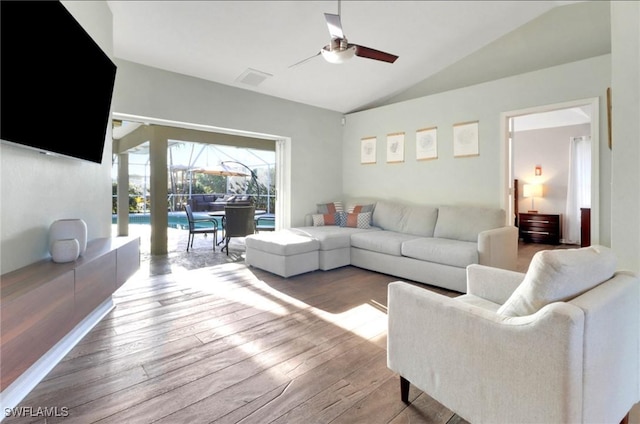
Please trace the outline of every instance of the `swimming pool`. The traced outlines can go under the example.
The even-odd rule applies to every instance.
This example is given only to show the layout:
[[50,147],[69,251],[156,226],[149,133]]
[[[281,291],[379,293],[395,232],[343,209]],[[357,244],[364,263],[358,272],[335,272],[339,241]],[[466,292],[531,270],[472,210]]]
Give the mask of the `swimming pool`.
[[[168,212],[168,228],[188,229],[188,221],[185,212]],[[129,225],[150,225],[150,213],[134,213],[129,215]],[[198,219],[201,218],[212,218],[205,212],[194,212],[194,218]],[[112,224],[117,224],[117,214],[112,214]],[[218,225],[221,229],[221,218],[217,217],[213,217],[218,223]],[[204,227],[209,226],[206,224],[200,224],[196,223],[196,227]]]

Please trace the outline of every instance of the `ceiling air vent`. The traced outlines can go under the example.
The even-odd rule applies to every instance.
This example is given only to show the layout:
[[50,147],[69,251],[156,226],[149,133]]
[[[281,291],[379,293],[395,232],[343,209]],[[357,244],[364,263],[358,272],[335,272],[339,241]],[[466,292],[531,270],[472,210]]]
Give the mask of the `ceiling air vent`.
[[274,75],[268,73],[249,68],[241,74],[236,80],[238,82],[249,85],[253,86],[257,86],[263,82],[266,79]]

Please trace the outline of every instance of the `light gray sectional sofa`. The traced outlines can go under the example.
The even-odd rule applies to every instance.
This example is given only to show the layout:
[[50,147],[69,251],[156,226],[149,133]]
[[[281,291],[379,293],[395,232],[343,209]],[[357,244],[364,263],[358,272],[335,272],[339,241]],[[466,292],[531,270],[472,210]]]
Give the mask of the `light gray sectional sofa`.
[[[370,214],[370,225],[360,225],[353,227],[334,225],[313,225],[313,215],[307,216],[307,226],[257,234],[247,237],[246,263],[286,277],[318,269],[328,270],[347,265],[351,265],[460,292],[466,292],[466,267],[472,263],[513,270],[516,266],[518,233],[515,227],[505,225],[506,219],[504,210],[480,207],[444,205],[440,206],[414,205],[384,200],[373,201],[362,200],[345,202],[345,212],[357,205],[373,205],[373,210]],[[293,250],[286,245],[295,239],[296,246]]]

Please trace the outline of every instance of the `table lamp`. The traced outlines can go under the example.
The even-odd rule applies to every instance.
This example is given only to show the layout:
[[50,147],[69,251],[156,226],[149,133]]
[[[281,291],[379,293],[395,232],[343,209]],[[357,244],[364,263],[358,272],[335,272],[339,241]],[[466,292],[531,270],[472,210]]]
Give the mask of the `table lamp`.
[[543,197],[543,184],[523,184],[523,198],[531,198],[531,210],[527,211],[530,213],[539,213],[534,207],[534,197]]

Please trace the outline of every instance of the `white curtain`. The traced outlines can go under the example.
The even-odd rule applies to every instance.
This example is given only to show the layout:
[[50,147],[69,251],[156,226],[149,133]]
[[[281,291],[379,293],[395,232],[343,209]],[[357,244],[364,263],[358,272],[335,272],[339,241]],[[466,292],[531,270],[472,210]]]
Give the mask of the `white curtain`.
[[570,158],[566,209],[563,234],[565,243],[574,244],[580,244],[580,208],[591,208],[591,137],[587,136],[572,138],[570,144]]

